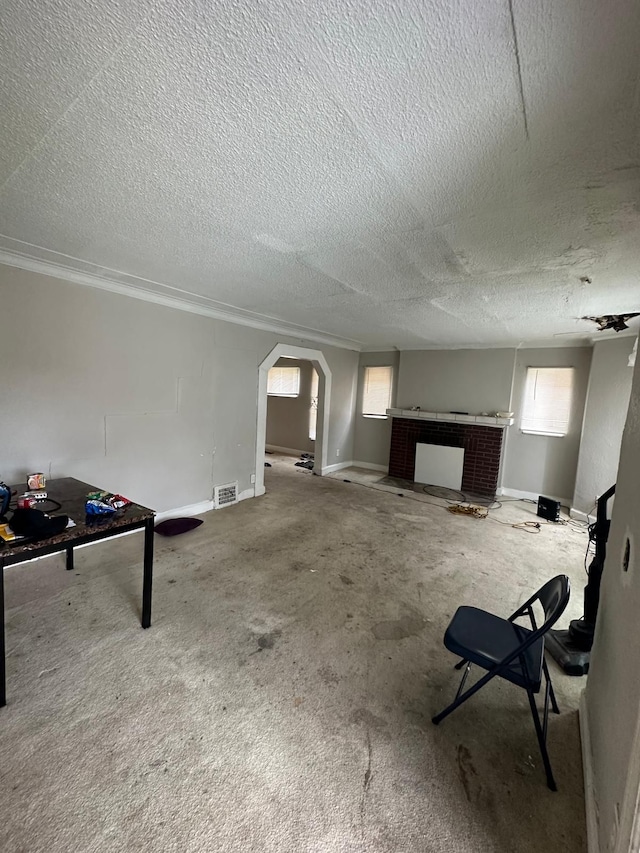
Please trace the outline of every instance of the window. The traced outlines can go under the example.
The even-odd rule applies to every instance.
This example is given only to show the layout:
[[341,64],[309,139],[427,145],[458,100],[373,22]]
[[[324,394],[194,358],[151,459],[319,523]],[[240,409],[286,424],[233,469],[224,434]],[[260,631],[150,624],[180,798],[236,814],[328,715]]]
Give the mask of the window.
[[318,400],[318,393],[319,377],[317,372],[314,368],[312,372],[311,395],[311,400],[309,412],[309,439],[314,441],[316,440],[317,426]]
[[387,417],[386,409],[390,407],[393,368],[389,366],[365,366],[362,414],[368,417]]
[[574,374],[574,368],[543,368],[529,367],[527,370],[521,428],[522,432],[553,436],[564,436],[568,431],[571,409]]
[[267,393],[272,396],[289,397],[295,397],[299,396],[300,386],[300,367],[285,367],[275,366],[270,368],[268,374]]

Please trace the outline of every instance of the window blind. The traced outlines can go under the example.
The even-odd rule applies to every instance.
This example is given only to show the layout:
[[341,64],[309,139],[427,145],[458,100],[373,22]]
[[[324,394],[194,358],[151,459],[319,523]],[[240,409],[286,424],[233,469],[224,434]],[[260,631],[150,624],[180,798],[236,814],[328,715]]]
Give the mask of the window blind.
[[522,431],[532,433],[554,436],[564,436],[568,430],[571,410],[574,376],[574,368],[541,368],[529,367],[527,371],[521,427]]
[[388,366],[365,367],[363,402],[362,414],[368,416],[386,416],[386,409],[390,407],[392,380],[392,367]]
[[290,397],[298,397],[300,388],[300,367],[285,367],[275,366],[269,369],[268,376],[267,391],[268,395]]
[[312,372],[311,395],[311,403],[309,411],[309,438],[315,441],[317,434],[318,393],[319,383],[319,376],[316,370],[314,368]]

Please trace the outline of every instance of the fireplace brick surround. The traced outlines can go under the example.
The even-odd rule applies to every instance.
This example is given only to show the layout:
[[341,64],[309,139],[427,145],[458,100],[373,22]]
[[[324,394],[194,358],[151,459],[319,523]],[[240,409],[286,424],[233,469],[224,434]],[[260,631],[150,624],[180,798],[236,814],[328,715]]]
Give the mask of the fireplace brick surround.
[[504,428],[464,423],[440,422],[433,420],[421,420],[397,417],[393,417],[392,432],[388,475],[414,481],[416,443],[425,443],[443,446],[465,448],[462,483],[462,491],[483,496],[494,497],[497,489]]

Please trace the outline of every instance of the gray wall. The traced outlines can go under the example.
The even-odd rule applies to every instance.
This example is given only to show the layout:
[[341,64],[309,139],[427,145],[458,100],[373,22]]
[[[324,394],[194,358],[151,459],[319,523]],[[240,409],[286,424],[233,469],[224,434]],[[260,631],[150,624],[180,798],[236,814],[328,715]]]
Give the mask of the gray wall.
[[[462,410],[475,414],[482,412],[515,411],[516,423],[507,429],[499,484],[514,490],[558,497],[570,505],[574,490],[583,416],[591,359],[591,347],[564,347],[558,348],[471,350],[442,350],[404,351],[400,353],[397,386],[397,406],[404,409],[418,404],[423,410],[438,411]],[[574,398],[569,432],[566,437],[558,438],[523,434],[518,428],[527,366],[572,366],[576,369]],[[358,414],[356,418],[355,459],[384,466],[388,464],[391,422],[368,422]],[[362,353],[360,359],[359,401],[360,400],[364,364],[390,363],[387,353]]]
[[[507,429],[506,443],[503,455],[502,487],[558,498],[570,506],[574,490],[582,424],[592,351],[590,347],[567,347],[563,348],[542,348],[518,350],[514,374],[511,410],[515,412],[516,423]],[[551,437],[521,433],[520,426],[526,371],[528,366],[541,367],[574,367],[576,371],[572,410],[568,434],[562,437]]]
[[29,470],[45,471],[49,476],[72,476],[120,493],[162,511],[211,499],[214,484],[238,480],[240,492],[251,490],[250,477],[255,468],[258,366],[279,341],[323,351],[333,375],[328,444],[328,462],[352,458],[358,353],[233,324],[0,265],[0,352],[2,367],[2,441],[0,445],[0,477],[9,482],[21,481]]
[[360,353],[355,428],[354,461],[367,463],[388,468],[392,420],[391,418],[383,419],[362,416],[365,366],[393,366],[393,379],[391,401],[391,407],[396,406],[400,353],[396,351]]
[[[640,512],[640,360],[635,369],[628,416],[623,436],[615,499],[602,584],[597,626],[585,696],[585,707],[592,751],[595,803],[598,815],[600,851],[630,850],[629,838],[640,785],[640,633],[637,626],[640,609]],[[620,810],[620,847],[610,844],[614,831],[616,809]],[[628,572],[623,572],[622,559],[627,536],[631,543],[631,559]]]
[[633,369],[627,365],[635,338],[626,337],[618,339],[600,341],[595,344],[593,351],[573,502],[573,508],[586,513],[591,511],[597,497],[614,483],[617,471],[623,430],[627,414],[633,374]]
[[399,408],[409,408],[416,405],[427,411],[444,412],[455,410],[478,414],[485,412],[508,411],[509,407],[515,350],[506,348],[481,350],[437,350],[403,351],[400,356],[397,402]]
[[311,361],[283,358],[276,362],[276,366],[292,367],[296,366],[300,368],[300,389],[299,396],[294,398],[272,396],[268,396],[266,431],[266,444],[300,451],[313,452],[315,442],[309,438],[309,416],[311,401],[311,391],[313,368]]

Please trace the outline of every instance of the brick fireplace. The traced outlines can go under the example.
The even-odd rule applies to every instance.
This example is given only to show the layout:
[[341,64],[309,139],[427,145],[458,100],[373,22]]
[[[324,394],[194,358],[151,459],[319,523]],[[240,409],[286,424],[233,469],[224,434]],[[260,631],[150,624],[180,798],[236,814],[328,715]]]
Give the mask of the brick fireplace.
[[497,489],[503,438],[504,427],[470,423],[398,417],[394,415],[393,419],[389,466],[389,475],[414,481],[416,446],[418,442],[443,446],[465,448],[462,482],[462,491],[483,496],[494,497]]

